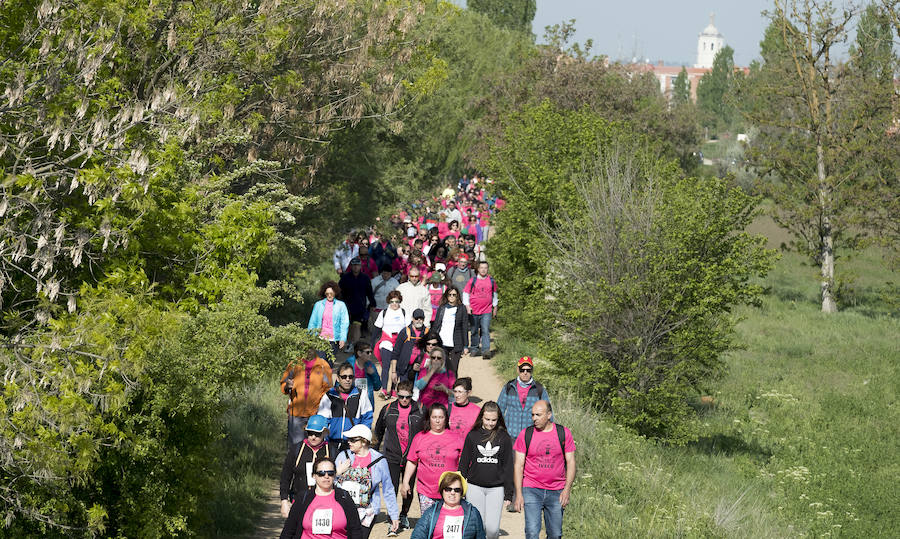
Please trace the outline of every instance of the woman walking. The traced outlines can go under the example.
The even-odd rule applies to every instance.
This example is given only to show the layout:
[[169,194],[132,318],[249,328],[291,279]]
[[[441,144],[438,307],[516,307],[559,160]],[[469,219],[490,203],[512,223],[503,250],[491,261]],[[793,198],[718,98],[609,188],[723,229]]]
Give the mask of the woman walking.
[[478,509],[464,499],[467,493],[467,485],[465,480],[457,471],[447,471],[441,475],[439,483],[441,494],[441,499],[422,514],[412,534],[411,539],[485,539],[485,532],[481,515]]
[[446,288],[431,326],[432,330],[440,335],[444,349],[448,355],[447,368],[454,376],[458,375],[459,362],[462,355],[468,351],[466,344],[469,333],[468,314],[462,303],[461,295],[458,289],[452,286]]
[[399,514],[396,497],[387,462],[383,455],[371,448],[372,432],[366,425],[358,424],[346,432],[349,443],[349,449],[339,453],[335,462],[338,471],[337,484],[349,493],[357,506],[362,528],[363,539],[369,537],[374,519],[381,507],[381,494],[382,492],[391,523],[390,532],[396,534],[399,524]]
[[472,429],[465,438],[459,464],[459,470],[469,482],[469,492],[467,498],[483,516],[487,539],[498,539],[502,509],[511,503],[514,491],[513,479],[514,467],[514,455],[511,438],[508,434],[497,402],[489,401],[483,405]]
[[447,409],[443,404],[435,403],[428,407],[426,429],[415,437],[407,454],[407,463],[400,491],[402,497],[410,493],[410,485],[413,475],[417,475],[415,486],[419,496],[420,509],[424,511],[440,499],[439,478],[443,472],[457,470],[463,441],[448,430]]
[[362,530],[357,510],[350,495],[342,489],[334,487],[336,468],[334,461],[326,456],[315,460],[313,471],[316,485],[314,489],[305,490],[295,501],[291,508],[280,536],[281,539],[291,539],[329,537],[341,539],[363,539]]

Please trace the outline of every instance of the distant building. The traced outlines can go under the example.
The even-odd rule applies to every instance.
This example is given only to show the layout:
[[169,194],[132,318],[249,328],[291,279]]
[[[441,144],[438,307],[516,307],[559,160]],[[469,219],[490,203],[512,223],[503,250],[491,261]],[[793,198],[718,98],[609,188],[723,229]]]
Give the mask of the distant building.
[[712,68],[715,56],[725,45],[723,36],[714,25],[714,14],[710,13],[710,24],[699,34],[697,48],[697,61],[694,66],[694,68],[708,69]]
[[[725,46],[724,37],[714,25],[714,14],[710,14],[710,22],[698,36],[697,49],[697,60],[694,67],[685,67],[690,88],[691,99],[696,102],[697,94],[697,86],[702,76],[711,71],[716,54]],[[639,73],[652,72],[659,82],[660,90],[668,99],[672,98],[674,87],[674,81],[682,70],[682,66],[665,66],[661,60],[654,65],[649,63],[631,65],[632,71]],[[749,68],[734,67],[747,73],[749,72]]]

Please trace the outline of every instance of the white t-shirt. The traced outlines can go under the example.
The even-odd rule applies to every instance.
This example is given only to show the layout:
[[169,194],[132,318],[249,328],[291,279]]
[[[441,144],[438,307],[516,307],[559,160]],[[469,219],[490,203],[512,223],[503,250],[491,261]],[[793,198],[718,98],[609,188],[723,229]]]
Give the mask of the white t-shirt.
[[380,312],[375,322],[375,326],[390,334],[398,333],[404,329],[410,322],[407,318],[412,316],[408,311],[405,316],[402,309],[392,309],[388,308]]
[[444,347],[453,348],[454,344],[454,338],[455,320],[458,310],[457,306],[446,305],[439,335]]

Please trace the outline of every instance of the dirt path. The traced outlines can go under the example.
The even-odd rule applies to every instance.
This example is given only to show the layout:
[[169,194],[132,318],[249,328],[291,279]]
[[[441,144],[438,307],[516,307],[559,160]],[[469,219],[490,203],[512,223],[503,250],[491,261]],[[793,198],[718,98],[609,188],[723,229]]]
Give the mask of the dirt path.
[[[496,400],[505,381],[500,378],[491,364],[480,357],[463,356],[460,363],[460,376],[468,376],[472,378],[473,388],[471,400],[479,404],[489,400]],[[266,504],[266,508],[255,534],[251,536],[255,539],[267,539],[279,536],[284,522],[279,512],[280,503],[277,479],[275,479]],[[524,539],[524,518],[522,513],[511,513],[504,510],[501,517],[501,536],[513,539]],[[388,529],[384,509],[374,526],[370,538],[375,539],[387,538]],[[418,501],[413,501],[409,517],[413,523],[420,515]],[[376,397],[375,408],[375,419],[382,407],[388,402]],[[410,538],[411,529],[398,534],[400,538]]]

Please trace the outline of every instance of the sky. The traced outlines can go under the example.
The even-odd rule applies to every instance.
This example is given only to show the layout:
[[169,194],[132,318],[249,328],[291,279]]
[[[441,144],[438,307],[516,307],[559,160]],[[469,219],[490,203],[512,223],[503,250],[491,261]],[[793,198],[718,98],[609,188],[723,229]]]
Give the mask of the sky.
[[[692,66],[696,60],[697,36],[709,22],[709,13],[715,13],[715,25],[735,52],[734,57],[736,65],[746,66],[759,55],[759,42],[768,23],[760,12],[773,6],[771,0],[537,0],[537,11],[533,24],[533,32],[541,43],[545,27],[575,18],[576,41],[583,44],[588,38],[593,40],[593,54],[606,55],[615,60],[630,60],[635,56],[655,63],[660,60],[671,64]],[[465,5],[465,0],[454,0],[459,5]]]
[[714,13],[715,25],[735,52],[734,57],[736,65],[746,66],[759,56],[759,44],[768,22],[760,12],[773,6],[772,0],[617,0],[537,0],[537,10],[532,29],[540,42],[546,26],[575,18],[576,40],[581,43],[592,38],[594,55],[607,55],[614,60],[630,60],[634,57],[681,65],[693,65],[696,60],[697,36],[709,22],[710,13]]

